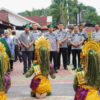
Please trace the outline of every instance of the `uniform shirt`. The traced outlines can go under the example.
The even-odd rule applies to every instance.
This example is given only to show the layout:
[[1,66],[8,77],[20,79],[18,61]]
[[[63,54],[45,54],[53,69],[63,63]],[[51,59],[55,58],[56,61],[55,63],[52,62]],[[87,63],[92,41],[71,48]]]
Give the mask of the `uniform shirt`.
[[36,32],[32,31],[31,34],[33,35],[33,39],[35,43],[36,41],[42,34],[41,32],[37,30]]
[[[82,34],[80,33],[75,33],[73,34],[72,35],[71,40],[74,44],[78,44],[79,43],[83,40],[84,40],[84,38]],[[78,50],[76,49],[80,50],[82,46],[82,45],[77,46],[79,47],[74,47],[72,44],[72,51],[74,49]]]
[[[59,40],[60,42],[66,38],[67,38],[67,34],[65,30],[58,30],[57,33],[58,42]],[[65,41],[62,46],[59,47],[61,48],[67,48],[67,42]]]
[[56,30],[54,31],[52,32],[55,33],[57,35],[58,30]]
[[47,33],[46,32],[45,37],[50,41],[51,47],[50,51],[56,51],[57,49],[57,35],[55,33],[49,34],[51,33]]
[[4,37],[8,45],[12,55],[13,53],[14,55],[14,45],[13,40],[9,37]]
[[67,39],[69,45],[70,40],[71,42],[72,34],[74,33],[69,33],[68,31],[67,35],[68,41]]
[[14,45],[17,45],[18,41],[18,39],[16,35],[13,35],[9,37],[13,38],[12,39],[14,43]]
[[91,35],[91,38],[93,38],[99,41],[100,43],[100,31],[93,31]]
[[85,40],[88,38],[88,33],[83,30],[79,32],[83,35],[83,36]]
[[[21,34],[19,40],[22,41],[27,45],[29,45],[33,40],[34,42],[33,37],[31,33],[26,34],[28,33],[25,32]],[[33,48],[33,45],[27,50],[25,48],[22,44],[21,47],[21,51],[31,51],[35,50]]]
[[69,33],[69,31],[67,34],[68,40],[71,40],[72,36],[73,33]]

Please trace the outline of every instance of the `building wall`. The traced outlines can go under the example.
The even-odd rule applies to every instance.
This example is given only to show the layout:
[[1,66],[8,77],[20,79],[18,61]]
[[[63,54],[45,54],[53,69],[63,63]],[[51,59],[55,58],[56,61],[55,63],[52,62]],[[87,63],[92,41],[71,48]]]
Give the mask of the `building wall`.
[[8,14],[8,16],[9,22],[17,26],[22,26],[27,23],[29,22],[25,20],[11,14]]

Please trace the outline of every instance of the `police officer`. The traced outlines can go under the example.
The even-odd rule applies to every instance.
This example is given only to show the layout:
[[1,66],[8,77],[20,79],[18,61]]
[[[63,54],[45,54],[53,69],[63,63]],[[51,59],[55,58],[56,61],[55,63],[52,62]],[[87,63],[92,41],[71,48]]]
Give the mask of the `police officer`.
[[59,43],[60,48],[59,53],[57,58],[58,68],[59,70],[60,68],[60,61],[61,55],[62,53],[63,61],[63,66],[66,71],[67,69],[67,46],[66,41],[68,40],[67,35],[67,34],[64,29],[64,26],[61,22],[58,27],[60,29],[57,31],[57,35]]
[[[32,29],[31,33],[33,37],[34,42],[36,42],[37,39],[42,35],[41,32],[42,31],[37,30],[38,26],[38,25],[34,23],[33,25],[32,23],[32,27],[33,31]],[[32,62],[34,59],[34,52],[36,51],[33,51],[32,58]],[[35,45],[32,46],[35,48]]]
[[70,63],[70,59],[71,51],[71,46],[70,42],[73,32],[73,27],[69,27],[68,34],[67,32],[68,42],[68,48],[67,61],[67,65],[71,64]]
[[59,53],[59,45],[58,41],[57,36],[53,31],[53,25],[51,23],[48,27],[49,32],[45,34],[45,35],[50,42],[51,46],[50,53],[50,61],[52,64],[52,60],[53,58],[55,72],[57,73],[57,53]]
[[38,25],[36,24],[32,24],[32,27],[33,29],[31,33],[32,33],[34,40],[35,42],[41,35],[41,31],[40,31],[36,28],[38,28]]
[[72,37],[70,43],[72,46],[72,50],[73,62],[74,68],[71,70],[75,70],[77,68],[76,61],[76,56],[78,56],[78,68],[80,65],[80,54],[82,45],[84,41],[84,37],[83,36],[79,31],[79,30],[78,26],[74,26],[74,34],[72,34]]
[[[29,25],[31,25],[29,23],[25,25],[24,28],[25,32],[21,34],[20,38],[21,48],[23,61],[24,67],[24,73],[23,73],[24,75],[31,66],[32,56],[33,51],[32,53],[33,49],[33,47],[34,41],[31,33],[30,30]],[[27,63],[28,61],[28,65]]]
[[93,38],[99,41],[100,43],[100,28],[98,24],[96,24],[95,27],[95,31],[92,32],[91,36],[92,40]]
[[88,39],[88,34],[84,29],[84,25],[82,23],[80,26],[80,32],[83,36],[84,37],[84,41],[87,41]]

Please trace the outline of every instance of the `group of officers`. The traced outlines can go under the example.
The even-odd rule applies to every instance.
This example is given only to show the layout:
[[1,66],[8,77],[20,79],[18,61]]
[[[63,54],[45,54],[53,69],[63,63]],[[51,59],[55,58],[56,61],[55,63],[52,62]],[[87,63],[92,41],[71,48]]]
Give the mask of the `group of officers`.
[[[67,65],[71,64],[70,63],[70,57],[72,53],[72,57],[73,69],[71,70],[74,70],[78,67],[76,66],[80,67],[80,54],[82,46],[83,44],[84,46],[84,42],[88,40],[88,34],[89,33],[85,32],[84,27],[83,25],[78,26],[76,25],[72,27],[73,26],[69,27],[68,26],[68,30],[64,29],[64,26],[61,22],[55,30],[55,28],[51,23],[48,27],[48,33],[47,31],[44,35],[40,30],[37,30],[38,26],[36,24],[32,24],[33,31],[30,31],[30,26],[28,24],[24,26],[24,30],[26,30],[20,35],[19,39],[22,53],[23,62],[24,68],[24,73],[23,73],[24,75],[31,66],[32,61],[34,60],[35,44],[36,40],[41,36],[43,35],[44,36],[50,41],[51,48],[50,51],[50,60],[51,64],[52,62],[54,63],[54,67],[56,74],[58,69],[59,71],[61,64],[61,54],[62,56],[63,66],[66,71],[67,69]],[[100,41],[100,36],[99,25],[95,25],[95,31],[92,32],[91,37],[91,38],[95,38],[96,40]],[[78,66],[77,64],[77,60],[76,56],[78,56]]]

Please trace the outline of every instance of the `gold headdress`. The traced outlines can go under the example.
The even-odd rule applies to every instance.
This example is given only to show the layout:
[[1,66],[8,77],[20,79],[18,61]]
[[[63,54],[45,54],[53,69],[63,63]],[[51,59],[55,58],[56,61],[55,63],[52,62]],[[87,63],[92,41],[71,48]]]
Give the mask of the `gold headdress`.
[[47,41],[47,38],[43,36],[42,36],[36,41],[35,46],[35,51],[38,58],[39,54],[39,50],[41,46],[43,46],[47,48],[49,52],[50,50],[50,43],[48,39]]
[[[40,55],[39,55],[40,49],[41,47],[46,47],[47,48],[47,52],[49,53],[48,51],[50,51],[50,43],[49,40],[47,40],[47,38],[43,36],[41,36],[38,40],[37,39],[35,44],[35,60],[33,61],[33,68],[34,68],[34,71],[36,75],[41,74],[42,71],[42,69],[40,68],[40,62],[41,60],[40,60]],[[39,65],[37,64],[38,61]],[[42,57],[45,58],[45,57]],[[42,66],[45,67],[45,66]],[[44,62],[44,63],[46,63]],[[45,69],[45,70],[47,70]],[[37,64],[37,65],[36,64]],[[36,66],[36,67],[35,66]],[[42,74],[43,74],[43,73]]]
[[9,67],[9,58],[5,50],[6,50],[3,44],[1,42],[0,45],[0,52],[3,54],[5,62],[5,69],[6,73]]
[[86,67],[87,67],[88,61],[88,51],[91,49],[95,50],[98,54],[100,58],[100,43],[96,40],[92,39],[88,41],[87,41],[82,48],[82,51],[80,59],[81,57],[81,64],[82,64]]
[[80,55],[81,60],[81,64],[84,65],[84,70],[82,69],[78,69],[76,70],[76,74],[78,81],[79,84],[82,85],[80,84],[85,84],[86,82],[85,75],[87,71],[88,65],[88,55],[90,51],[91,50],[95,50],[100,56],[100,44],[97,40],[91,39],[93,40],[87,40],[89,41],[85,42],[84,46],[82,48],[81,57]]

